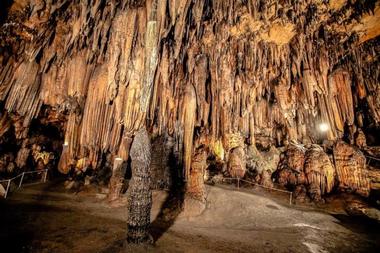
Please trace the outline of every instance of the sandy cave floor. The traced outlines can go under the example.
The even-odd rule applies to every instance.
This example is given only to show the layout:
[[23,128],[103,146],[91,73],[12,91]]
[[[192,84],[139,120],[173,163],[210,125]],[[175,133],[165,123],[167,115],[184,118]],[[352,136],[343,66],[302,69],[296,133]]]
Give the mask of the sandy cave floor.
[[127,215],[125,207],[111,208],[102,198],[102,194],[74,194],[66,192],[60,184],[49,183],[25,187],[12,195],[9,199],[0,201],[0,252],[76,252],[80,253],[107,252],[303,252],[319,253],[334,252],[380,252],[380,225],[372,221],[347,216],[343,214],[330,214],[314,208],[288,205],[285,198],[274,197],[269,194],[253,194],[246,191],[236,191],[229,187],[208,186],[208,201],[207,208],[201,216],[188,219],[181,214],[168,221],[157,222],[156,218],[167,196],[165,191],[154,191],[153,196],[152,221],[152,234],[156,241],[153,246],[141,247],[131,247],[123,245],[126,232],[126,222]]

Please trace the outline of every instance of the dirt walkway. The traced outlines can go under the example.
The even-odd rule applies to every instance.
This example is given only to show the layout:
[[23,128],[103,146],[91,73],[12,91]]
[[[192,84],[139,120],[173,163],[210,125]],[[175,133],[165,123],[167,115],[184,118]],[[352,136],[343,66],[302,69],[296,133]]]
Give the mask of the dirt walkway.
[[[127,248],[123,247],[126,225],[126,207],[111,208],[101,199],[102,195],[94,196],[69,194],[53,184],[28,187],[12,195],[9,199],[0,201],[0,252],[76,252],[80,253],[93,252],[282,252],[340,252],[380,252],[380,225],[366,220],[359,220],[342,215],[332,216],[323,212],[301,210],[287,205],[268,197],[233,191],[219,187],[208,187],[208,203],[206,211],[200,217],[188,219],[179,215],[170,227],[153,226],[152,232],[161,234],[154,246],[143,248]],[[152,220],[156,218],[167,195],[165,192],[154,192],[154,202]]]

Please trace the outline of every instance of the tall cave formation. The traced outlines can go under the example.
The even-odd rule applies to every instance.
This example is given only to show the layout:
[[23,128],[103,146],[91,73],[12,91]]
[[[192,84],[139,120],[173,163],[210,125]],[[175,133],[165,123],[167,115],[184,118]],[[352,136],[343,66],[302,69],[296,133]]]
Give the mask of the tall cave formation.
[[[91,178],[90,182],[109,186],[109,202],[118,201],[128,187],[130,204],[129,239],[133,242],[149,241],[151,189],[176,189],[183,192],[183,207],[188,215],[200,214],[207,204],[205,182],[218,182],[226,178],[244,179],[271,188],[292,190],[297,202],[307,199],[321,203],[327,195],[347,192],[360,195],[372,203],[380,205],[380,134],[380,1],[372,0],[107,0],[9,0],[0,2],[0,176],[9,177],[21,171],[49,168],[51,175],[70,175],[72,180],[84,183],[86,177]],[[39,158],[44,154],[49,156],[38,166]],[[127,178],[126,171],[131,171],[132,179]]]

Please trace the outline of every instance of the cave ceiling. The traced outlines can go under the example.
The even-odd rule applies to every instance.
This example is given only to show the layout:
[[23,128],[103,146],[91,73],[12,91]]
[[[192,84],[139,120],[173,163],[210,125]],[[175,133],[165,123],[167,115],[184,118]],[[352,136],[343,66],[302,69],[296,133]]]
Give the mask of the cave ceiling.
[[17,139],[26,139],[32,119],[40,117],[42,108],[51,108],[44,121],[63,122],[64,142],[69,147],[65,156],[68,161],[77,159],[86,149],[95,167],[102,154],[107,152],[117,156],[124,154],[123,137],[132,135],[145,123],[152,136],[170,136],[183,145],[184,163],[188,168],[193,145],[207,145],[215,155],[243,144],[282,145],[290,142],[301,143],[316,143],[321,137],[317,129],[319,124],[324,123],[329,125],[325,138],[332,141],[340,139],[346,134],[352,136],[359,129],[377,128],[380,122],[379,65],[380,1],[366,0],[301,0],[260,1],[256,0],[164,0],[160,1],[146,0],[114,1],[96,0],[17,0],[3,1],[0,36],[0,100],[2,104],[1,134],[13,124]]

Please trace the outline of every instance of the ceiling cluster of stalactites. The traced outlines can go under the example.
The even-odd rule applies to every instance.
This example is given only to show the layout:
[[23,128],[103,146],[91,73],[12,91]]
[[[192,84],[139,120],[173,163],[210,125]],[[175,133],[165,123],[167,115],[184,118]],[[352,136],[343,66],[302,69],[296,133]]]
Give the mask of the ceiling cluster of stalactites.
[[[95,167],[102,153],[109,152],[116,156],[123,153],[122,136],[132,135],[147,117],[147,126],[153,135],[167,135],[175,138],[188,163],[195,143],[208,145],[217,154],[218,149],[229,150],[235,140],[241,144],[282,145],[290,141],[308,143],[318,141],[322,135],[315,130],[321,122],[329,126],[325,138],[332,140],[340,139],[345,132],[352,135],[360,128],[378,125],[380,121],[379,80],[379,61],[380,1],[366,0],[303,1],[289,0],[270,1],[250,0],[163,0],[159,1],[149,0],[112,1],[98,0],[81,1],[17,0],[10,4],[0,32],[0,99],[3,103],[3,122],[11,122],[15,125],[17,138],[26,138],[31,120],[37,118],[43,105],[50,106],[57,114],[66,115],[65,142],[68,146],[66,157],[69,162],[88,152]],[[146,93],[151,91],[148,110],[143,110]]]

